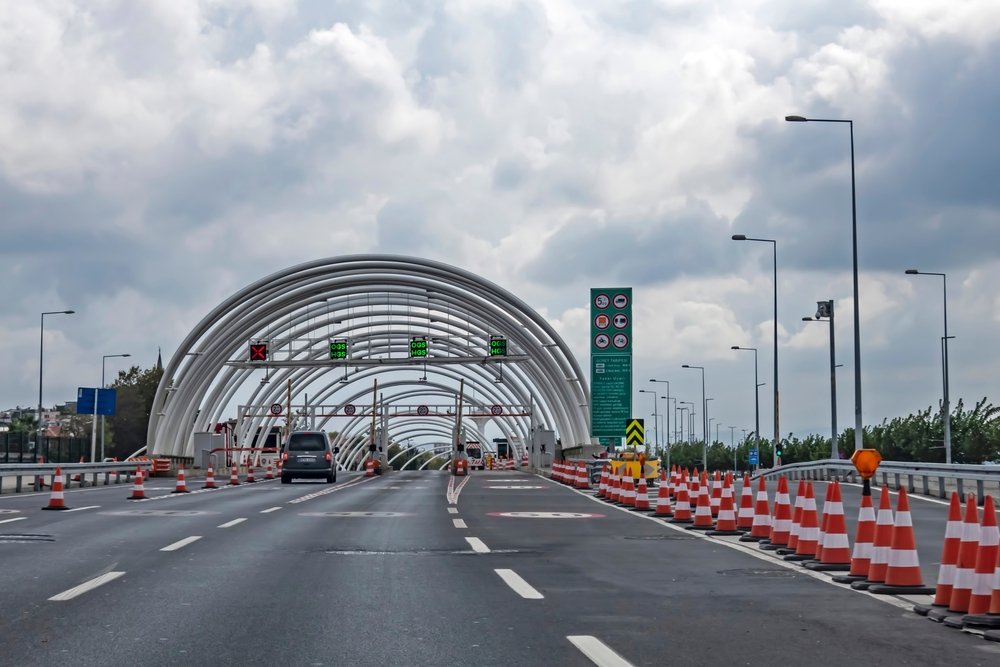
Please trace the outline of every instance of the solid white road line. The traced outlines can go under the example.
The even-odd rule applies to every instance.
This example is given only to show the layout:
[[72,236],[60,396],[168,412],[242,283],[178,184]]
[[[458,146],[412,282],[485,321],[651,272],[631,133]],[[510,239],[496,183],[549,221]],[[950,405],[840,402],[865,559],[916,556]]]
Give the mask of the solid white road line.
[[187,545],[199,540],[203,536],[190,536],[165,547],[159,550],[165,552],[175,551],[180,549]]
[[14,522],[22,520],[24,520],[28,517],[18,517],[16,518],[15,518],[0,520],[0,524],[2,524]]
[[66,510],[68,512],[79,511],[91,509],[98,508],[101,506],[87,506],[83,507],[73,508]]
[[523,598],[528,599],[542,599],[545,597],[529,584],[515,572],[510,569],[495,569],[496,574],[512,589]]
[[593,636],[567,636],[567,639],[572,643],[588,658],[595,664],[601,667],[633,667],[631,664],[602,642]]
[[246,521],[246,518],[239,518],[217,526],[219,528],[228,528],[236,525]]
[[112,571],[99,576],[84,583],[49,598],[50,601],[67,601],[85,593],[111,581],[125,574],[125,572],[116,571]]
[[453,523],[455,528],[463,528],[461,529],[467,528],[467,526],[463,519],[453,519]]
[[447,509],[448,513],[453,514],[458,514],[458,509],[453,507],[448,507]]
[[283,509],[279,506],[275,507],[272,507],[261,511],[260,513],[270,513]]
[[470,545],[475,553],[490,553],[491,551],[479,538],[473,537],[465,537],[466,540]]

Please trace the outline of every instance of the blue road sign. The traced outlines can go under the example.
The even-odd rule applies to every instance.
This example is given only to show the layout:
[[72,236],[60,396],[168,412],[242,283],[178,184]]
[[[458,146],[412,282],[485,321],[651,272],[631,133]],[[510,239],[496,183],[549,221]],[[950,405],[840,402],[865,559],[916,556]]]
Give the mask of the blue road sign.
[[748,462],[752,465],[759,465],[759,451],[756,449],[749,450],[749,455]]
[[114,416],[116,411],[116,389],[110,388],[97,388],[79,387],[77,397],[77,414],[86,415],[91,415],[95,414],[94,406],[95,396],[95,391],[97,395],[96,415]]

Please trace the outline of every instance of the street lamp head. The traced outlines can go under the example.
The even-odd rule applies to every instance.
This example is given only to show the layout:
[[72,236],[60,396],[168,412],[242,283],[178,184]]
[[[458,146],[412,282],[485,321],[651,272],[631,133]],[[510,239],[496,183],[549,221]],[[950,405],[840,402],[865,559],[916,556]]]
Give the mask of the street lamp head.
[[691,368],[691,366],[687,364],[683,364],[682,367],[683,368]]
[[124,357],[129,357],[132,355],[129,353],[125,353],[120,356]]
[[747,239],[746,235],[742,234],[736,234],[732,235],[732,240],[740,241],[747,240]]
[[66,310],[61,312],[64,314],[73,314],[76,312],[73,310]]
[[920,271],[916,269],[906,269],[904,273],[908,275],[917,275],[921,272]]
[[796,115],[785,116],[785,121],[790,122],[807,122],[808,120],[807,118],[802,116]]
[[741,348],[740,346],[734,345],[730,347],[732,348],[730,349],[735,350],[740,350]]
[[805,316],[801,318],[804,321],[814,321],[814,318],[810,316]]

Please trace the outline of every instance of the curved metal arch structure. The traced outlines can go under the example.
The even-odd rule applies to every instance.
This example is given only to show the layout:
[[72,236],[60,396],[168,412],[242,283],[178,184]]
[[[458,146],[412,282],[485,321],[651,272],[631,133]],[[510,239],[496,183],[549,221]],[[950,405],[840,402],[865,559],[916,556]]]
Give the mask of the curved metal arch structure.
[[[577,361],[549,323],[514,294],[474,274],[446,264],[419,258],[388,255],[358,255],[323,259],[301,264],[262,278],[232,295],[203,318],[171,357],[155,395],[147,435],[148,450],[154,455],[192,457],[194,433],[209,431],[239,408],[250,406],[239,437],[244,445],[260,445],[252,439],[289,419],[286,415],[275,416],[260,408],[274,404],[303,406],[296,418],[306,418],[309,406],[355,403],[365,405],[379,376],[379,405],[392,405],[426,396],[456,397],[461,382],[467,386],[464,401],[478,412],[473,420],[489,418],[506,438],[528,443],[532,433],[523,416],[490,415],[487,405],[526,405],[535,425],[553,429],[565,447],[589,443],[589,392]],[[323,417],[316,427],[336,429],[340,442],[353,444],[342,455],[342,465],[353,467],[363,459],[359,445],[371,422],[365,418]],[[388,437],[441,438],[442,429],[402,427],[406,420],[389,420]],[[245,358],[249,342],[269,341],[269,359],[254,365]],[[346,360],[330,360],[328,343],[333,339],[347,339],[351,350]],[[429,349],[427,359],[409,358],[410,338],[425,337]],[[488,356],[491,335],[508,339],[508,358]],[[488,447],[483,427],[478,423],[471,431]]]

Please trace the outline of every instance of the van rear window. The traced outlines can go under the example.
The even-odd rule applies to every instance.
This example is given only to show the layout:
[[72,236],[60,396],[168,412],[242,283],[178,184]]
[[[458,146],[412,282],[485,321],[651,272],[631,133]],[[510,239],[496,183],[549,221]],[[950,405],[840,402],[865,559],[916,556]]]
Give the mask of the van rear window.
[[323,435],[314,433],[302,433],[300,434],[292,434],[289,439],[288,446],[289,451],[326,451],[326,443]]

